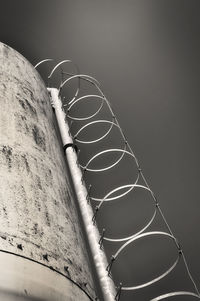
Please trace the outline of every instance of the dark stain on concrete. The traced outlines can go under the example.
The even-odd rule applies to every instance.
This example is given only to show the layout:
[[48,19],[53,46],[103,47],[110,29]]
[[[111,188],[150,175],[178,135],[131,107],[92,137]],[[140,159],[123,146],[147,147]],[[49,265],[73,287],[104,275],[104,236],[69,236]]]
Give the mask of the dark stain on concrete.
[[82,269],[79,265],[79,271],[82,272]]
[[45,136],[42,130],[40,130],[35,124],[32,129],[32,131],[33,137],[37,145],[41,147],[45,152],[46,150],[46,145]]
[[5,240],[8,238],[4,235],[1,235],[0,237]]
[[22,133],[22,129],[24,130],[26,134],[30,132],[30,131],[27,120],[26,116],[18,113],[14,113],[14,115],[16,119],[16,123],[17,127],[16,127],[20,133],[21,131]]
[[38,232],[38,223],[35,223],[33,228],[34,232],[34,234],[37,234]]
[[33,234],[36,235],[37,235],[41,238],[44,234],[44,232],[43,232],[41,227],[39,227],[38,223],[34,223],[32,230],[33,228]]
[[25,95],[29,94],[31,100],[34,100],[34,96],[32,91],[27,87],[26,86],[22,86],[22,91],[23,91]]
[[73,264],[71,260],[70,259],[69,257],[67,260],[71,265]]
[[[2,96],[5,94],[7,87],[4,83],[1,83],[2,89],[1,87],[2,91]],[[0,76],[1,76],[1,75],[0,74]]]
[[70,277],[71,276],[69,271],[69,267],[68,266],[64,266],[64,270],[66,274]]
[[13,241],[13,239],[11,238],[9,238],[8,241],[10,245],[14,246]]
[[50,224],[50,219],[49,214],[46,210],[45,214],[48,227],[49,225],[50,227],[51,222]]
[[18,92],[17,97],[18,101],[19,99],[19,103],[21,106],[26,112],[27,113],[25,114],[30,113],[30,115],[35,116],[33,117],[37,116],[37,113],[35,108],[26,98],[22,98],[20,94]]
[[3,153],[7,161],[7,162],[9,169],[12,167],[12,148],[8,146],[6,146],[4,145],[2,149],[2,153]]
[[22,244],[17,244],[17,248],[21,250],[23,250]]
[[36,110],[30,103],[27,99],[23,100],[25,101],[26,107],[27,109],[28,107],[28,111],[29,110],[31,114],[36,115],[37,115]]
[[22,154],[22,157],[24,161],[27,172],[30,172],[30,169],[26,155],[25,153],[23,156]]
[[25,108],[26,110],[25,104],[22,99],[19,99],[19,103],[25,111]]
[[20,115],[20,116],[22,120],[22,121],[26,121],[27,120],[26,116],[22,115]]
[[41,180],[39,176],[36,175],[35,177],[36,179],[37,186],[41,191],[42,189]]
[[43,257],[44,260],[49,261],[48,258],[48,254],[44,254]]
[[69,267],[68,266],[64,266],[64,272],[68,275],[66,276],[71,277],[69,270]]
[[3,211],[5,216],[9,215],[8,214],[7,211],[5,207],[3,207]]
[[37,199],[35,201],[35,205],[39,212],[41,211],[41,206]]
[[64,227],[60,226],[59,227],[59,231],[62,233],[64,233]]

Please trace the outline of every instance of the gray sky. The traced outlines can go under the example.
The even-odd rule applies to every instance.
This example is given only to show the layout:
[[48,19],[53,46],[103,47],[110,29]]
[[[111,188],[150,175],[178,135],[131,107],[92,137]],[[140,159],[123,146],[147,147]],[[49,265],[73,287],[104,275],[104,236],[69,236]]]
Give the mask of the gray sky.
[[[144,173],[161,206],[170,225],[183,248],[195,280],[200,289],[200,241],[198,229],[200,217],[199,182],[200,175],[199,168],[200,158],[199,126],[200,66],[199,61],[200,45],[200,1],[171,0],[149,1],[140,0],[124,1],[109,0],[95,1],[65,0],[1,1],[0,20],[0,39],[20,52],[33,64],[44,58],[52,57],[58,60],[71,59],[77,64],[83,73],[92,75],[98,79],[105,94],[112,103],[117,116],[130,144],[141,164]],[[167,256],[168,250],[164,240],[162,243],[152,240],[127,250],[124,262],[117,271],[116,280],[135,285],[150,279],[173,261],[174,253],[171,262]],[[176,290],[193,289],[188,283],[180,264],[175,272],[171,273],[165,280],[141,291],[123,293],[122,300],[130,300],[145,301],[162,293]],[[136,213],[140,208],[135,205],[122,214],[132,221]],[[126,218],[116,215],[112,225],[120,224]],[[194,300],[191,298],[177,297],[169,300]],[[142,213],[148,217],[147,209],[142,207]],[[147,255],[151,255],[150,261]]]

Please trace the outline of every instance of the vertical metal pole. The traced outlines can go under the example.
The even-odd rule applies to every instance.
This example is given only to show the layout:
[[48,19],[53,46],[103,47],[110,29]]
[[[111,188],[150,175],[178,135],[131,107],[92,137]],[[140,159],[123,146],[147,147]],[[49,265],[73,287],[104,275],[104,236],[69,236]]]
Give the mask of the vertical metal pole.
[[[90,205],[87,201],[87,190],[82,180],[82,174],[80,169],[77,163],[77,156],[72,146],[65,149],[65,154],[69,167],[75,191],[79,206],[88,240],[90,248],[93,258],[95,265],[96,270],[104,297],[104,301],[115,301],[116,292],[114,284],[112,280],[109,276],[106,268],[108,264],[106,256],[103,250],[101,250],[99,244],[100,236],[99,232],[97,228],[92,221],[93,213],[92,209]],[[62,103],[59,97],[59,93],[58,89],[54,88],[47,88],[50,93],[58,124],[62,140],[63,146],[74,143],[69,133],[69,127],[66,121],[65,113],[62,107]]]

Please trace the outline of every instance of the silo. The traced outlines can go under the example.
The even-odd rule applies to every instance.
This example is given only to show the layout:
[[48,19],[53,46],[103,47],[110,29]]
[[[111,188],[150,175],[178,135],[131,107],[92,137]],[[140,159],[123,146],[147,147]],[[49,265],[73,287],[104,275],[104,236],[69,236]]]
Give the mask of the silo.
[[66,164],[54,114],[50,102],[48,92],[42,80],[37,72],[27,60],[16,51],[4,44],[0,44],[0,99],[1,103],[0,118],[0,196],[1,200],[0,207],[0,264],[1,268],[0,279],[0,294],[1,300],[82,300],[93,300],[95,296],[94,288],[87,254],[70,183]]

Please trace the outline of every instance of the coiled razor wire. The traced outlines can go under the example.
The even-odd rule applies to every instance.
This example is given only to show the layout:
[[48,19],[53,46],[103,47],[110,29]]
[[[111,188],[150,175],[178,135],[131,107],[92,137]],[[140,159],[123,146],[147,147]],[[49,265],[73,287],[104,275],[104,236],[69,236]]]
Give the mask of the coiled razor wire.
[[[104,241],[109,241],[113,243],[122,242],[122,244],[112,256],[107,268],[108,274],[111,275],[113,264],[116,264],[116,260],[125,249],[139,240],[148,237],[159,236],[166,237],[174,242],[177,252],[177,258],[165,272],[157,277],[149,281],[136,286],[126,286],[121,283],[117,286],[118,291],[115,299],[120,301],[121,291],[137,290],[151,285],[166,277],[177,265],[182,257],[189,278],[193,285],[194,292],[182,291],[171,292],[155,297],[149,301],[167,300],[175,296],[191,296],[200,299],[200,294],[196,284],[191,274],[183,251],[177,239],[174,235],[161,209],[158,201],[150,187],[145,177],[137,159],[125,136],[121,127],[114,113],[110,103],[102,91],[98,82],[95,78],[84,74],[80,74],[78,67],[69,60],[63,60],[54,66],[48,77],[48,86],[51,86],[51,82],[56,71],[60,68],[61,76],[61,81],[58,88],[68,120],[78,123],[84,121],[87,123],[79,127],[79,128],[73,136],[74,142],[87,145],[96,143],[104,140],[111,132],[113,128],[116,128],[120,134],[124,144],[123,148],[111,148],[98,152],[89,159],[86,164],[81,164],[77,162],[82,170],[83,180],[86,172],[95,173],[100,173],[113,168],[120,163],[125,156],[131,157],[133,163],[137,169],[137,175],[133,182],[129,184],[119,186],[109,192],[102,198],[98,198],[91,195],[88,190],[88,200],[99,202],[94,211],[93,221],[95,224],[99,210],[105,203],[121,199],[135,189],[139,189],[147,191],[151,196],[154,209],[153,214],[145,225],[138,232],[128,236],[115,238],[105,236],[105,229],[103,229],[102,235],[99,244],[101,248]],[[74,107],[78,107],[79,103],[87,102],[89,99],[99,103],[95,112],[83,117],[74,116],[71,112]],[[105,124],[109,126],[105,133],[91,140],[84,140],[80,138],[80,134],[96,124]],[[109,153],[118,154],[117,159],[105,167],[99,168],[91,167],[96,159],[100,158],[104,155]],[[145,232],[153,222],[157,214],[160,214],[164,223],[169,232],[155,231]],[[77,88],[72,99],[67,101],[62,92],[64,87],[74,80],[78,80]],[[89,94],[78,96],[81,89],[81,81],[85,81],[92,85],[96,90],[96,94]],[[104,119],[98,119],[98,115],[102,110],[105,105],[108,109],[110,114],[110,120]],[[63,71],[63,64],[72,64],[75,68],[75,73],[71,73]],[[38,68],[41,64],[54,61],[51,59],[45,59],[37,64],[34,68]],[[143,179],[144,185],[138,185],[139,178]]]

